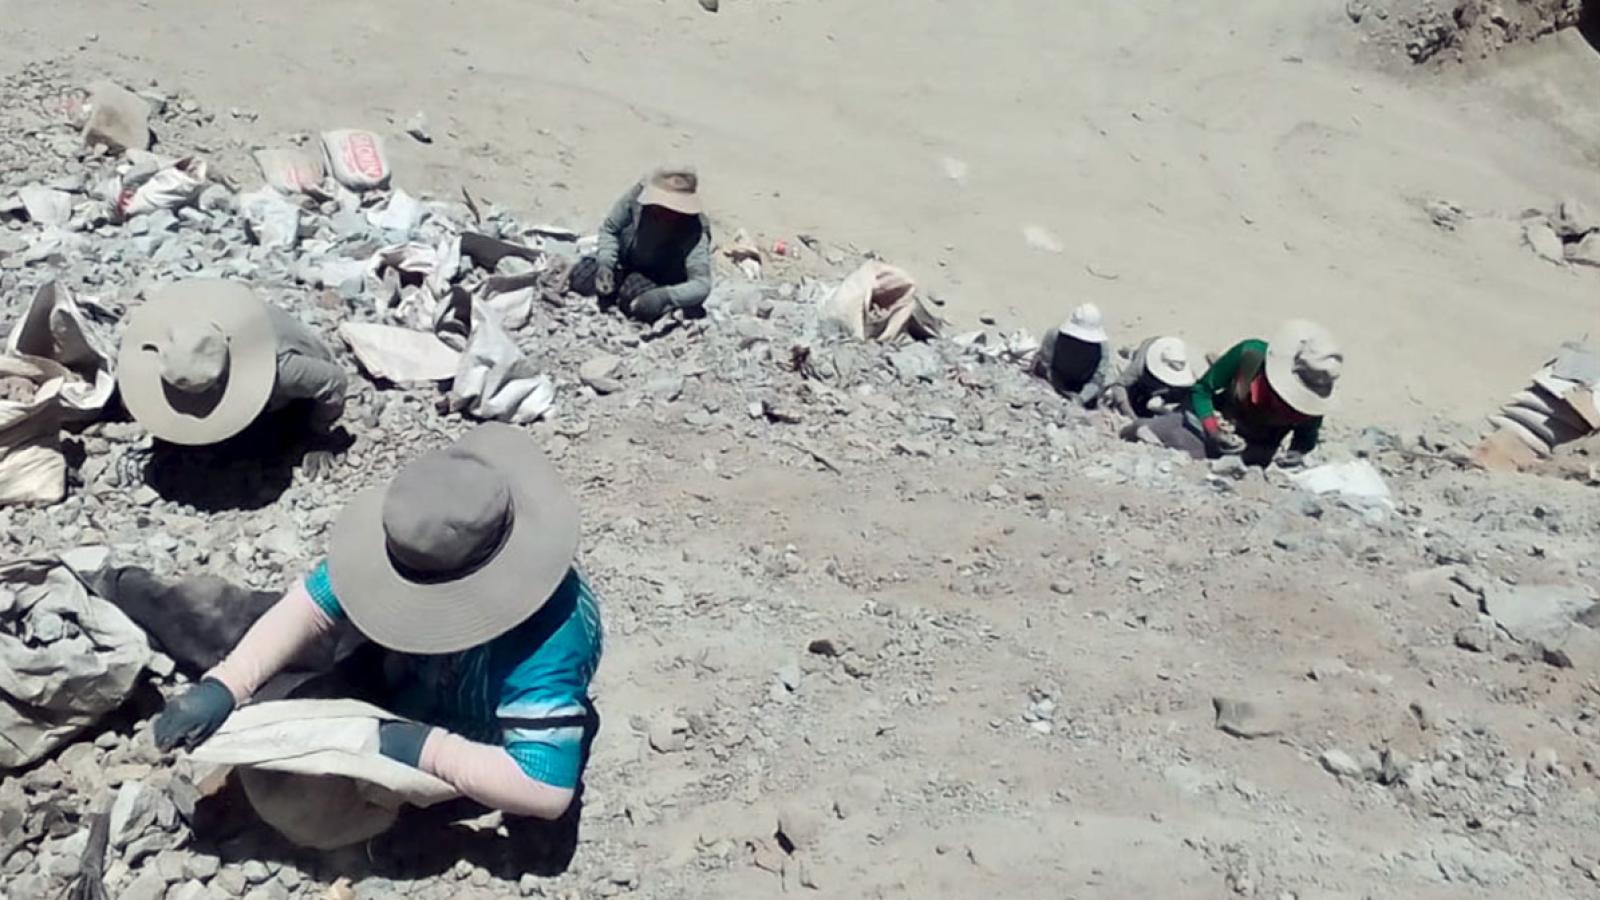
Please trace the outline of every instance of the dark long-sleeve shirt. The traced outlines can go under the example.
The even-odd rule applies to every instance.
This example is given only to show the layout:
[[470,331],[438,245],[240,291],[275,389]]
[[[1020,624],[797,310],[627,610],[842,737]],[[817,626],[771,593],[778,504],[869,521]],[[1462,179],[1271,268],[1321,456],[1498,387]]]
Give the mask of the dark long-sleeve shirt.
[[1290,450],[1302,453],[1310,452],[1318,442],[1322,418],[1303,415],[1290,408],[1277,397],[1266,382],[1264,368],[1268,344],[1264,341],[1252,339],[1239,342],[1216,360],[1194,386],[1191,393],[1191,410],[1211,431],[1219,411],[1233,420],[1241,436],[1253,443],[1280,443],[1285,435],[1293,434]]
[[1128,363],[1112,384],[1119,385],[1126,389],[1135,415],[1141,417],[1147,415],[1150,402],[1153,398],[1158,398],[1177,407],[1190,397],[1190,389],[1169,386],[1150,374],[1147,364],[1149,349],[1160,337],[1151,337],[1142,342],[1134,352]]
[[1115,353],[1105,344],[1096,344],[1061,335],[1058,329],[1052,327],[1044,335],[1034,361],[1034,374],[1047,379],[1058,392],[1064,395],[1076,396],[1086,405],[1092,405],[1116,373]]
[[275,384],[266,409],[272,412],[298,400],[309,401],[312,409],[311,424],[315,430],[328,431],[341,418],[345,407],[346,374],[329,349],[312,329],[289,313],[275,306],[268,305],[269,313],[277,339],[277,372]]
[[599,231],[596,257],[601,266],[613,271],[620,286],[630,273],[639,273],[659,286],[635,299],[635,303],[657,295],[664,296],[671,305],[680,308],[701,306],[712,289],[711,232],[709,222],[703,215],[696,217],[698,230],[688,229],[652,240],[641,241],[639,232],[643,205],[638,201],[645,185],[641,182],[634,185],[615,202]]

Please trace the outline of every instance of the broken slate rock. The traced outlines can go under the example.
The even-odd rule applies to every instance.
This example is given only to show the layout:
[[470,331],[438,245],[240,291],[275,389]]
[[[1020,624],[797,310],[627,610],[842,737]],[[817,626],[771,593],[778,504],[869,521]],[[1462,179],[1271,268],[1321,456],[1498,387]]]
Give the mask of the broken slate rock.
[[157,811],[158,793],[137,780],[123,783],[115,798],[110,815],[110,837],[113,847],[123,847],[139,836],[154,823]]
[[1493,637],[1491,629],[1479,624],[1459,628],[1454,637],[1454,642],[1457,647],[1475,652],[1486,652],[1491,648]]
[[1561,202],[1557,213],[1553,218],[1551,224],[1558,235],[1565,241],[1576,241],[1600,229],[1600,219],[1581,201],[1574,198],[1567,198]]
[[149,123],[150,106],[146,101],[128,90],[110,82],[100,82],[91,86],[87,102],[91,112],[82,134],[86,145],[102,144],[117,152],[129,150],[148,150],[151,143]]
[[426,115],[419,111],[408,120],[406,127],[406,133],[418,142],[426,144],[433,142]]
[[581,365],[579,371],[580,380],[598,394],[604,395],[619,392],[622,388],[621,380],[615,376],[621,364],[620,358],[610,354],[603,354],[592,358]]
[[920,381],[929,382],[936,380],[943,367],[943,361],[936,349],[926,344],[918,343],[905,346],[890,355],[889,362],[900,382],[909,385]]
[[1584,590],[1566,586],[1500,586],[1488,589],[1483,600],[1484,609],[1506,632],[1519,641],[1537,642],[1546,646],[1557,646],[1575,628],[1582,627],[1577,620],[1594,605]]
[[1567,260],[1575,264],[1596,267],[1600,267],[1600,230],[1589,234],[1581,240],[1566,246],[1565,251]]
[[155,866],[145,866],[138,876],[118,894],[119,900],[163,900],[167,890],[167,883]]
[[1215,726],[1224,733],[1246,740],[1272,736],[1280,733],[1282,728],[1257,705],[1248,701],[1214,697],[1213,702],[1215,713]]
[[1347,778],[1362,778],[1362,767],[1353,756],[1343,750],[1331,749],[1324,752],[1320,758],[1321,765],[1329,772],[1337,776]]
[[800,804],[792,802],[784,805],[778,813],[777,828],[777,837],[786,851],[791,853],[813,847],[822,831],[823,817]]
[[1564,244],[1548,221],[1542,218],[1528,220],[1524,224],[1524,240],[1537,256],[1549,262],[1560,265],[1565,263]]

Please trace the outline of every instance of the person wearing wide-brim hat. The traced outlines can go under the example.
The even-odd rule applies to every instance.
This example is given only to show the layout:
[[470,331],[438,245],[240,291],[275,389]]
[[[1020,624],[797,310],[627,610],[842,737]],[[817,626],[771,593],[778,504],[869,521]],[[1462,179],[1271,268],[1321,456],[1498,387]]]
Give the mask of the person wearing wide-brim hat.
[[[128,413],[158,441],[174,446],[213,446],[241,434],[262,416],[303,405],[305,427],[316,436],[329,435],[344,411],[347,375],[315,332],[289,313],[260,299],[248,286],[236,281],[193,279],[152,288],[145,303],[133,310],[122,336],[117,375],[119,391]],[[306,455],[305,465],[313,476],[331,465],[331,450],[317,449]]]
[[344,622],[388,652],[382,696],[373,699],[398,715],[380,726],[380,753],[448,781],[466,797],[513,815],[559,819],[575,799],[593,719],[587,691],[601,654],[602,632],[597,601],[575,562],[580,515],[574,500],[530,434],[508,425],[491,422],[474,428],[452,445],[412,460],[385,486],[369,489],[352,499],[335,522],[328,557],[262,616],[221,664],[165,708],[154,727],[160,748],[197,745],[221,727],[229,714],[313,642]]
[[659,167],[629,188],[614,204],[599,229],[597,251],[575,265],[569,281],[572,291],[613,303],[627,315],[650,323],[677,309],[688,315],[698,315],[712,289],[711,232],[699,192],[697,171],[684,165]]
[[1130,418],[1142,418],[1173,412],[1184,407],[1196,378],[1191,365],[1188,347],[1180,337],[1159,336],[1147,339],[1138,346],[1117,378],[1104,391],[1100,404]]
[[1095,303],[1083,303],[1074,309],[1062,323],[1046,331],[1033,361],[1032,371],[1037,376],[1045,379],[1063,396],[1075,398],[1087,406],[1094,406],[1102,391],[1116,375],[1116,355],[1109,345],[1102,312]]
[[[1192,387],[1190,410],[1210,451],[1220,454],[1242,453],[1247,464],[1264,465],[1275,460],[1282,466],[1299,465],[1316,446],[1324,416],[1334,408],[1337,384],[1343,369],[1343,351],[1325,327],[1302,319],[1287,322],[1269,342],[1256,339],[1241,341],[1217,359]],[[1285,437],[1293,435],[1286,453],[1277,455]],[[1223,416],[1234,426],[1232,434],[1223,427]]]

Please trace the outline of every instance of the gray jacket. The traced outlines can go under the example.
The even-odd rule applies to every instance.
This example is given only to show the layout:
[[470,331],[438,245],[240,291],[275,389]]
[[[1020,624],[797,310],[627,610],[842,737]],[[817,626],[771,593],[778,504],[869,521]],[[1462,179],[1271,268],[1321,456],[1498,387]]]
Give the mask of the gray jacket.
[[615,202],[599,231],[596,258],[600,265],[613,271],[619,286],[630,273],[640,273],[659,286],[634,301],[660,293],[674,306],[681,308],[701,306],[710,294],[712,286],[711,250],[711,228],[705,216],[699,216],[699,234],[688,233],[650,247],[641,246],[638,235],[642,205],[637,201],[645,185],[641,182],[635,184]]
[[1158,398],[1174,408],[1183,408],[1193,388],[1175,388],[1164,383],[1150,374],[1146,364],[1149,349],[1159,337],[1151,337],[1143,341],[1134,352],[1128,363],[1113,383],[1126,389],[1135,415],[1140,418],[1151,414],[1148,409],[1151,399]]
[[312,329],[291,314],[268,303],[269,314],[277,337],[277,370],[276,381],[266,411],[275,411],[295,401],[309,401],[311,406],[311,426],[318,431],[328,431],[341,417],[345,408],[346,374],[329,349]]

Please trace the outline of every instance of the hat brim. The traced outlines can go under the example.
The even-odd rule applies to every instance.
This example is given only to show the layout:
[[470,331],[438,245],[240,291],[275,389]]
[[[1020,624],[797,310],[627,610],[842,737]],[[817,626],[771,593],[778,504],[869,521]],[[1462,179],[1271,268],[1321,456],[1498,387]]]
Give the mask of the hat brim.
[[[123,402],[133,418],[158,439],[181,446],[214,444],[242,432],[266,407],[276,380],[277,339],[267,307],[247,286],[237,282],[198,278],[154,288],[146,303],[134,310],[123,333],[118,359],[117,381]],[[202,408],[184,409],[186,396],[161,380],[162,363],[157,348],[175,322],[191,322],[197,318],[210,319],[227,337],[229,358],[226,382],[215,402]]]
[[703,214],[703,204],[698,194],[674,191],[653,185],[647,184],[638,199],[641,205],[662,207],[684,215],[695,216]]
[[487,642],[512,629],[541,609],[572,568],[580,534],[578,506],[554,467],[528,433],[502,423],[486,423],[463,435],[455,446],[488,465],[508,480],[514,511],[511,528],[501,547],[487,563],[456,580],[422,583],[400,574],[388,553],[382,519],[385,486],[370,489],[354,497],[334,525],[328,559],[330,578],[341,607],[358,630],[381,646],[404,653],[433,654],[457,652]]
[[1070,323],[1065,323],[1058,330],[1060,334],[1090,343],[1105,343],[1108,339],[1108,335],[1104,328],[1098,328],[1081,326]]
[[1297,412],[1307,416],[1322,416],[1336,407],[1336,384],[1325,397],[1312,391],[1294,372],[1296,348],[1308,339],[1317,338],[1331,344],[1331,337],[1326,330],[1312,322],[1297,320],[1288,323],[1269,341],[1264,369],[1268,383],[1276,395]]
[[1145,358],[1145,370],[1149,375],[1168,387],[1179,388],[1191,387],[1198,381],[1191,365],[1186,365],[1182,371],[1175,371],[1161,365],[1162,351],[1180,343],[1177,338],[1161,338],[1152,343],[1148,349]]

